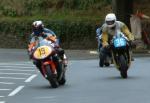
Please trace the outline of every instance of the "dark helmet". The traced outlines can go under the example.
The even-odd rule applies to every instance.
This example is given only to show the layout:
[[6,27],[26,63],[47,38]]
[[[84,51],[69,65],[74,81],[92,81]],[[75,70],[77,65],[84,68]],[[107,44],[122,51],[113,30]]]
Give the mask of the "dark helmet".
[[32,29],[34,34],[38,36],[43,32],[44,26],[42,21],[34,21],[32,25]]

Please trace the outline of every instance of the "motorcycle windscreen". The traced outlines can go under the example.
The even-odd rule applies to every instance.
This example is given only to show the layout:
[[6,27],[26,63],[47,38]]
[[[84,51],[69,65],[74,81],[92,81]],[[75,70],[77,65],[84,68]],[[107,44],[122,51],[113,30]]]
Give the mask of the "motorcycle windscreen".
[[126,46],[126,40],[123,38],[115,38],[114,41],[114,46],[115,48],[122,47]]
[[53,49],[51,47],[47,46],[41,46],[39,47],[35,50],[35,51],[33,55],[35,59],[45,59],[46,58],[52,53]]

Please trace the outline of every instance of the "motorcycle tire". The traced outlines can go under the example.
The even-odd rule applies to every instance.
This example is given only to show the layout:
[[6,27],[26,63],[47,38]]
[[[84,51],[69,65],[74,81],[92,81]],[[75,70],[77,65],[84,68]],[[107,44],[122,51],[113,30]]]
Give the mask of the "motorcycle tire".
[[105,60],[104,55],[100,54],[99,59],[100,59],[99,62],[99,67],[103,67],[104,65],[104,58]]
[[110,63],[104,63],[106,67],[109,67],[110,65]]
[[66,81],[65,75],[66,69],[65,65],[62,63],[60,63],[61,67],[60,65],[61,69],[61,72],[58,79],[59,81],[58,80],[59,85],[64,85]]
[[127,64],[124,56],[122,54],[120,57],[120,73],[122,78],[127,78],[128,77],[127,72]]
[[66,82],[65,73],[59,82],[60,85],[64,85]]
[[46,66],[46,73],[48,82],[49,81],[52,88],[57,88],[59,86],[56,76],[55,77],[52,73],[49,65]]

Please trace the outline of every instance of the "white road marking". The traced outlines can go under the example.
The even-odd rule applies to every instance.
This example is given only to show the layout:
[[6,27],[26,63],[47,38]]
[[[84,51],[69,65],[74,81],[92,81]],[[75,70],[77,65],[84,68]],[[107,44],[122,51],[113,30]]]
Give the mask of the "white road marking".
[[32,66],[28,67],[15,66],[9,66],[3,65],[5,66],[0,65],[1,68],[30,68],[30,69],[35,67],[30,67]]
[[14,75],[31,75],[33,74],[25,73],[8,73],[0,72],[0,74],[12,75],[16,74]]
[[19,79],[17,80],[21,79],[25,79],[27,78],[23,78],[11,77],[0,77],[0,79]]
[[34,67],[34,65],[32,64],[22,64],[16,63],[18,64],[8,63],[0,63],[1,66],[5,65],[18,66],[29,66]]
[[0,63],[0,65],[33,65],[33,63],[31,62],[2,62],[4,63]]
[[5,101],[0,101],[0,103],[5,103]]
[[90,54],[98,54],[98,52],[96,51],[90,51]]
[[23,72],[30,71],[31,72],[32,71],[36,71],[34,70],[26,70],[14,69],[0,69],[0,71],[25,71]]
[[4,84],[9,85],[14,84],[16,83],[8,82],[0,82],[0,84]]
[[6,96],[0,96],[0,98],[4,98]]
[[24,88],[24,86],[20,86],[18,87],[9,94],[8,96],[14,96],[15,95]]
[[35,74],[29,77],[29,78],[25,80],[26,84],[28,82],[30,82],[38,75]]
[[10,91],[12,89],[0,89],[0,91]]

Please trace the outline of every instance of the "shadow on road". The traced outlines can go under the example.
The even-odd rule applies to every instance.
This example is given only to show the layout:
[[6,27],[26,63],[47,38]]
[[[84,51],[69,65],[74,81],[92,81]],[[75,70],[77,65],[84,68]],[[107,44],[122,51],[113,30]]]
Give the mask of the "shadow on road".
[[109,80],[136,80],[137,78],[137,80],[141,77],[135,76],[127,76],[129,77],[125,79],[120,76],[117,76],[113,77],[106,77],[102,79]]
[[62,89],[67,88],[70,86],[68,84],[62,85],[61,85],[57,88],[53,88],[49,85],[48,85],[42,84],[44,85],[35,85],[29,86],[29,88],[37,90],[41,90],[54,89],[59,89],[64,88]]

